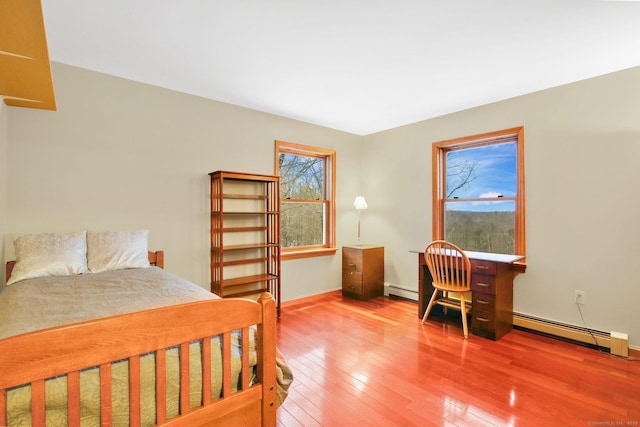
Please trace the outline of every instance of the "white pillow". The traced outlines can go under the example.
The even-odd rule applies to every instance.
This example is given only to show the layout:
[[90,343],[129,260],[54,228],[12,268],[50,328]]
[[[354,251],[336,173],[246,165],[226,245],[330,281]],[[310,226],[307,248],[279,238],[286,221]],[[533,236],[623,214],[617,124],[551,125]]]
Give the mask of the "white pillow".
[[33,235],[21,235],[14,242],[16,262],[7,286],[25,279],[48,276],[63,276],[87,273],[87,254],[86,231],[59,234],[51,233]]
[[89,271],[93,273],[115,270],[133,268],[145,268],[150,267],[148,256],[148,230],[136,230],[138,231],[103,232],[87,231],[87,262]]

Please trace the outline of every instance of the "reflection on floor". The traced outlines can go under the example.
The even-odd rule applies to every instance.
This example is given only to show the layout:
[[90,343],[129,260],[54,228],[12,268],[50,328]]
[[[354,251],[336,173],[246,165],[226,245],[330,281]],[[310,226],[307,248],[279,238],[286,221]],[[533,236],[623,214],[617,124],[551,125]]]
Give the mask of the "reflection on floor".
[[516,426],[594,425],[605,422],[609,425],[637,425],[640,420],[640,364],[588,348],[522,331],[515,330],[496,342],[471,335],[465,341],[459,319],[434,319],[421,326],[415,303],[381,297],[365,302],[344,298],[337,291],[311,302],[285,307],[278,323],[278,345],[294,371],[295,378],[288,398],[278,412],[279,426],[467,426],[471,425]]

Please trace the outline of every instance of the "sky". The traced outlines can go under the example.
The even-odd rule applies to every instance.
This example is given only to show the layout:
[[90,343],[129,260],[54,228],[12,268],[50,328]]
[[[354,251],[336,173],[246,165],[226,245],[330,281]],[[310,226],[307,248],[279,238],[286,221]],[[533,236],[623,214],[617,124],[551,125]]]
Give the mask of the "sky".
[[[472,180],[455,192],[452,196],[460,198],[476,198],[515,197],[517,193],[517,175],[516,166],[517,162],[516,141],[448,152],[447,157],[447,180],[448,190],[459,182],[452,174],[456,169],[456,165],[476,166],[472,176]],[[507,200],[503,201],[487,201],[478,202],[447,202],[446,209],[451,210],[480,211],[515,211],[515,202]]]

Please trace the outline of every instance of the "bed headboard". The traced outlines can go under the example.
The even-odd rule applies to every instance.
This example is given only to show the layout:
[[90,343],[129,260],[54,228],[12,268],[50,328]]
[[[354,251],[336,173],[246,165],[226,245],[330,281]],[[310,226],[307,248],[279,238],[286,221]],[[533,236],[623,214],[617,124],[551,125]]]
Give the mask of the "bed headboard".
[[[158,267],[164,269],[164,251],[157,251],[153,252],[148,250],[148,255],[150,264]],[[6,265],[5,284],[11,276],[12,271],[16,261],[8,261]]]
[[149,251],[148,253],[149,261],[151,264],[156,266],[162,269],[164,269],[164,251],[159,251],[153,252]]

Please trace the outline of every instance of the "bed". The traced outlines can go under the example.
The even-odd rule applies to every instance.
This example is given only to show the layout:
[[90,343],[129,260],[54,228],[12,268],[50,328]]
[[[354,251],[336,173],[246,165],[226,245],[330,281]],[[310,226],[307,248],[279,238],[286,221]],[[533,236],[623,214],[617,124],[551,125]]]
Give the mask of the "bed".
[[[117,255],[122,243],[120,236],[109,235],[98,244],[90,231],[73,236],[76,253],[54,267],[59,274],[43,274],[42,268],[20,261],[20,250],[16,242],[17,263],[7,262],[6,276],[8,285],[0,293],[0,425],[217,425],[276,425],[276,408],[283,401],[292,378],[290,371],[275,345],[275,302],[267,292],[257,302],[243,299],[221,299],[202,288],[164,270],[164,252],[147,252],[145,232],[138,232],[136,248]],[[36,263],[43,259],[51,265],[50,258],[55,251],[69,252],[68,243],[44,244],[40,241],[30,246],[36,248]],[[87,266],[74,267],[74,261],[81,260],[83,255],[88,258]],[[40,269],[33,278],[29,272]]]

